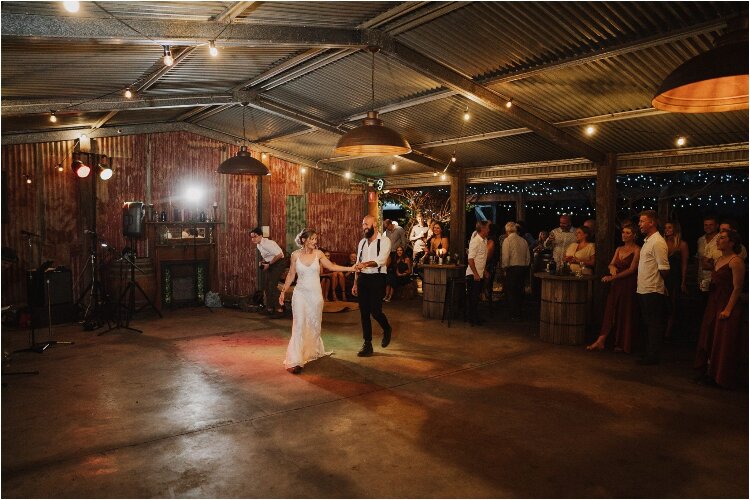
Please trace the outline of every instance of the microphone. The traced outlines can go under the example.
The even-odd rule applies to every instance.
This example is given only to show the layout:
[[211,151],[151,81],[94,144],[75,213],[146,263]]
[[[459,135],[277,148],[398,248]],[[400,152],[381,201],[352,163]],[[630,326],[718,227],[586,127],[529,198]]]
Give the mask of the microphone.
[[33,237],[38,237],[41,235],[23,230],[20,230],[20,234],[23,235]]
[[96,232],[91,230],[85,229],[84,232],[84,234],[90,234],[96,236],[97,234]]

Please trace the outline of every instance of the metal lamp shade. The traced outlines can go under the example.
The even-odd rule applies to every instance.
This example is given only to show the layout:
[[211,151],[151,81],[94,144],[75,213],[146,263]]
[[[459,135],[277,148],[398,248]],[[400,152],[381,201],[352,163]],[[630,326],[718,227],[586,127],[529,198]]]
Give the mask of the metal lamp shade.
[[348,132],[339,139],[335,149],[336,154],[351,156],[379,156],[407,154],[412,151],[409,143],[399,134],[393,130],[384,126],[376,111],[370,111],[364,120],[362,125]]
[[270,172],[265,165],[260,161],[252,157],[248,151],[246,146],[242,146],[237,155],[226,160],[219,165],[217,172],[224,174],[233,174],[256,175],[261,176],[266,175]]
[[722,112],[748,109],[748,46],[746,37],[744,40],[723,44],[682,64],[666,78],[652,101],[652,106],[659,110],[682,113]]

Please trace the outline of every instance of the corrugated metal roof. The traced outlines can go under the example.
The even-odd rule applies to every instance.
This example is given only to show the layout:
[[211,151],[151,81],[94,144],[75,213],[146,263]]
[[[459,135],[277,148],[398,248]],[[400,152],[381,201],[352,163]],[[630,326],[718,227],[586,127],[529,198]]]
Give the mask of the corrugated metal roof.
[[[292,81],[285,85],[273,89],[267,94],[288,104],[324,119],[335,122],[351,115],[369,110],[371,102],[372,56],[367,52],[357,52]],[[422,93],[428,90],[441,88],[439,84],[424,76],[395,62],[390,58],[375,54],[375,107]]]
[[275,148],[285,151],[291,152],[296,155],[316,161],[322,158],[328,158],[333,156],[334,148],[337,141],[340,135],[321,130],[317,130],[310,133],[286,139],[275,140],[270,144]]
[[103,6],[111,14],[124,18],[143,18],[156,19],[205,21],[220,14],[235,2],[207,1],[192,1],[188,2],[174,1],[154,1],[134,2],[110,1],[99,3],[88,1],[80,1],[80,11],[76,14],[68,13],[63,6],[61,1],[52,2],[20,1],[2,1],[2,11],[18,14],[29,14],[59,16],[81,16],[97,18],[105,18],[110,16],[99,5]]
[[106,123],[106,126],[131,125],[140,124],[166,122],[171,121],[184,112],[185,108],[158,108],[154,109],[148,109],[128,110],[120,111]]
[[[341,171],[350,171],[354,173],[370,177],[378,178],[398,174],[408,174],[425,172],[432,170],[423,165],[403,158],[385,157],[371,157],[369,158],[359,158],[346,161],[325,164],[326,168]],[[391,168],[391,163],[396,163],[397,168],[394,172]]]
[[237,22],[254,23],[336,27],[354,27],[370,19],[387,10],[395,4],[391,2],[371,2],[367,1],[348,2],[344,1],[330,2],[274,2],[257,2],[237,18]]
[[59,120],[55,123],[50,123],[50,114],[36,115],[26,115],[11,117],[2,117],[2,128],[3,134],[24,132],[29,131],[62,130],[70,128],[75,128],[88,127],[106,114],[94,112],[84,113],[71,113],[59,112],[55,114]]
[[[277,135],[283,133],[291,133],[300,130],[300,126],[294,122],[249,106],[246,111],[245,122],[245,127],[248,138],[255,141],[261,138]],[[235,106],[198,122],[199,125],[230,134],[238,137],[242,137],[243,110],[241,106]]]

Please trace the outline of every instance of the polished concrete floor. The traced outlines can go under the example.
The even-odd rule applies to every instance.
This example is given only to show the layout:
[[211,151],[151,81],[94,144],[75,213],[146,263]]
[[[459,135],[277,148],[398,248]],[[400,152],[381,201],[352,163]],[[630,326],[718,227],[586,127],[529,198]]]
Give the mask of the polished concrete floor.
[[[54,328],[54,338],[76,344],[55,346],[42,353],[18,353],[4,367],[2,398],[2,496],[6,498],[83,497],[437,497],[748,497],[748,392],[728,391],[692,383],[689,346],[669,345],[662,366],[638,367],[631,356],[609,352],[591,354],[580,347],[548,345],[537,340],[535,322],[500,324],[501,313],[484,328],[422,320],[417,300],[385,305],[395,330],[391,347],[377,350],[373,358],[356,358],[361,343],[358,311],[325,315],[323,339],[335,355],[309,364],[300,376],[289,375],[281,366],[292,322],[234,310],[187,309],[169,312],[163,319],[138,319],[132,323],[144,333],[117,331],[100,336],[71,325]],[[3,348],[9,350],[26,342],[28,333],[3,329]],[[39,375],[6,374],[38,369]]]

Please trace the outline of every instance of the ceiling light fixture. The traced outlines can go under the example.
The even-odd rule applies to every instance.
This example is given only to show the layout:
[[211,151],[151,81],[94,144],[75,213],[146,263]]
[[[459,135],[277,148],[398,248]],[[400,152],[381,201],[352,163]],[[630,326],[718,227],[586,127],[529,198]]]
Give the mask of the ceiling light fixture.
[[506,102],[505,107],[509,109],[510,108],[512,107],[512,99],[511,99]]
[[586,135],[591,136],[595,135],[596,129],[594,126],[590,125],[586,127],[585,131]]
[[693,113],[722,112],[748,109],[748,18],[735,20],[727,28],[727,34],[717,39],[714,48],[685,62],[674,70],[662,83],[651,103],[653,107],[659,110],[680,113]]
[[372,55],[372,65],[371,90],[372,94],[371,109],[367,114],[367,118],[363,119],[363,124],[356,128],[349,131],[340,138],[335,148],[335,153],[340,155],[373,156],[400,155],[410,153],[411,147],[406,139],[395,131],[383,125],[383,121],[378,118],[378,112],[374,110],[375,106],[375,54],[379,49],[375,47],[367,47]]
[[209,44],[209,52],[212,57],[217,57],[218,55],[218,50],[216,46],[214,41],[210,41]]
[[56,115],[55,111],[51,111],[51,114],[49,120],[52,123],[57,123],[58,119],[56,116]]
[[79,11],[80,7],[80,2],[78,1],[64,1],[63,4],[65,10],[71,13],[76,13]]
[[[101,163],[97,164],[97,170],[99,171],[99,175],[100,179],[105,180],[109,180],[113,175],[113,170],[105,160],[105,164]],[[104,160],[107,157],[103,157]]]
[[172,66],[174,62],[174,59],[172,54],[171,47],[168,45],[163,45],[163,63],[167,66]]
[[686,138],[683,136],[679,136],[676,140],[675,142],[678,147],[684,146],[686,143]]
[[469,121],[471,117],[470,112],[469,114],[468,106],[467,106],[463,115],[464,122],[465,121]]
[[[247,145],[242,145],[236,156],[231,157],[220,164],[217,170],[218,173],[225,174],[266,175],[270,174],[269,170],[261,161],[256,159],[249,153]],[[243,111],[243,139],[247,143],[245,123],[247,103],[242,103]]]
[[86,178],[90,174],[91,170],[89,166],[85,165],[82,161],[78,160],[74,160],[71,165],[71,167],[75,174],[80,178]]
[[127,98],[129,99],[133,97],[133,94],[130,88],[131,87],[127,87],[124,93],[125,98]]

